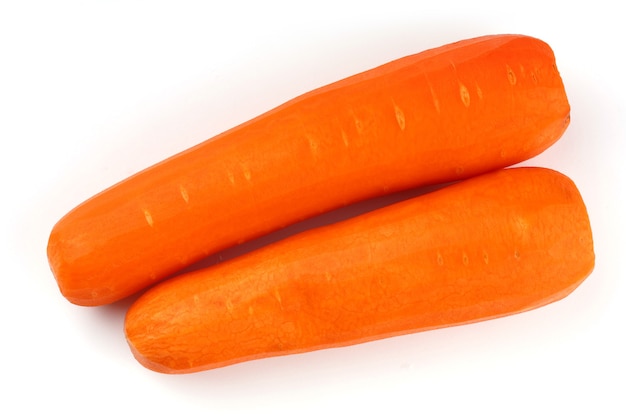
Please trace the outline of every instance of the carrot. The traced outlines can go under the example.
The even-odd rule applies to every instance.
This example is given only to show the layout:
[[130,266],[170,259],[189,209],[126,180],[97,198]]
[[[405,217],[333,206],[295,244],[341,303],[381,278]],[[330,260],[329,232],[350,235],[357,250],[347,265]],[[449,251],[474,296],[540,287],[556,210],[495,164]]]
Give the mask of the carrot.
[[313,91],[151,167],[98,194],[72,210],[53,227],[48,244],[49,263],[64,297],[78,305],[100,305],[117,301],[163,279],[206,256],[312,216],[368,198],[423,185],[458,180],[523,161],[545,150],[561,136],[569,122],[569,105],[551,48],[539,39],[515,35],[495,35],[462,41],[401,59]]
[[185,274],[159,284],[139,297],[128,311],[125,323],[126,336],[136,360],[151,370],[166,373],[186,373],[210,369],[249,360],[354,344],[392,336],[495,318],[532,309],[563,298],[576,288],[593,269],[594,259],[592,236],[585,206],[573,182],[558,172],[542,168],[510,168],[472,178],[436,191],[331,225],[310,230],[209,268]]

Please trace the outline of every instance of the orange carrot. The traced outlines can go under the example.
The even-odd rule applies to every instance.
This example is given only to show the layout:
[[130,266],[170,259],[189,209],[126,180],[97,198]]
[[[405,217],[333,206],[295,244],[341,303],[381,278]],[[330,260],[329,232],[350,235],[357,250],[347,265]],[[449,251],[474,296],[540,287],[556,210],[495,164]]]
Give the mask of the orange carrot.
[[229,261],[168,280],[147,291],[129,309],[125,323],[126,335],[134,356],[147,368],[164,373],[186,373],[210,369],[248,360],[342,346],[403,334],[499,317],[532,309],[563,298],[576,288],[593,269],[594,259],[592,236],[585,206],[574,184],[561,173],[543,168],[511,168],[487,174],[335,224],[306,231]]
[[526,160],[546,149],[560,137],[569,123],[569,105],[550,47],[538,39],[515,35],[496,35],[467,40],[409,56],[307,93],[273,110],[149,168],[91,198],[71,211],[54,226],[48,244],[48,260],[63,295],[71,302],[82,305],[99,305],[113,302],[134,293],[211,254],[320,213],[358,201],[404,189],[465,178]]

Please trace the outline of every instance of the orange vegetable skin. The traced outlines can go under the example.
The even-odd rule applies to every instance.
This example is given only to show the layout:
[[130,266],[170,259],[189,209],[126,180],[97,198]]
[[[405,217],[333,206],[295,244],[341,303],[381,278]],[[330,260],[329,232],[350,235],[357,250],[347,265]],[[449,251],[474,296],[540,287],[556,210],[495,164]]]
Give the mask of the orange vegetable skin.
[[183,275],[158,285],[141,296],[131,307],[126,317],[125,332],[133,354],[146,368],[165,373],[185,373],[210,369],[248,360],[360,343],[391,336],[494,318],[535,308],[560,299],[575,289],[593,269],[594,259],[592,236],[585,206],[574,184],[561,173],[541,168],[513,168],[472,178],[432,193],[380,209],[336,224],[310,230],[215,266]]
[[305,94],[273,110],[149,168],[116,185],[78,206],[55,225],[49,238],[48,259],[62,293],[71,302],[82,305],[99,305],[113,302],[138,291],[211,254],[323,212],[361,200],[413,187],[457,180],[517,163],[541,153],[561,136],[569,122],[569,105],[550,47],[538,39],[514,35],[496,35],[467,40],[409,56]]

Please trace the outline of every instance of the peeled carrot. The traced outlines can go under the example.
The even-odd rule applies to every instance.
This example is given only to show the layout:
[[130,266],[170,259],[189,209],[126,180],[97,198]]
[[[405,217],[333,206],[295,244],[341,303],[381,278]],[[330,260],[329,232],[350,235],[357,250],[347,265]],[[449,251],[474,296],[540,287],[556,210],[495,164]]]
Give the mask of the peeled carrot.
[[495,35],[462,41],[400,59],[308,93],[137,174],[91,198],[71,211],[54,226],[48,244],[48,260],[63,295],[71,302],[82,305],[101,305],[124,298],[211,254],[320,213],[361,200],[417,186],[457,180],[517,163],[541,153],[561,136],[569,122],[569,105],[551,48],[539,39],[515,35]]
[[182,275],[159,284],[138,298],[128,311],[125,323],[126,335],[132,351],[139,362],[148,368],[162,373],[185,373],[210,369],[249,360],[354,344],[392,336],[495,318],[532,309],[563,298],[576,288],[594,268],[592,235],[585,205],[572,181],[558,172],[542,168],[511,168],[487,174],[335,224],[310,230],[209,268]]

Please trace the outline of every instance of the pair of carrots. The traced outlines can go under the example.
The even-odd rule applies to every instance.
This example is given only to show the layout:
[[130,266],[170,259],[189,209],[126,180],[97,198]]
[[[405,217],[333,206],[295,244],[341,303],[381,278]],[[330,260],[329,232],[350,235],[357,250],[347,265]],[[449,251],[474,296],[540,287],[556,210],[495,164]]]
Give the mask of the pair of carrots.
[[141,172],[91,198],[71,211],[53,227],[48,246],[49,263],[64,296],[75,304],[93,306],[114,302],[159,282],[208,255],[326,211],[370,198],[409,188],[454,181],[458,184],[336,224],[310,230],[227,262],[167,280],[147,291],[130,307],[125,324],[126,335],[135,357],[148,368],[167,373],[193,372],[257,358],[356,343],[411,332],[487,319],[538,307],[568,295],[591,271],[594,263],[593,244],[585,206],[574,184],[562,174],[542,168],[501,169],[535,156],[557,141],[569,124],[569,105],[551,48],[539,39],[517,35],[495,35],[466,40],[409,56],[308,93]]

